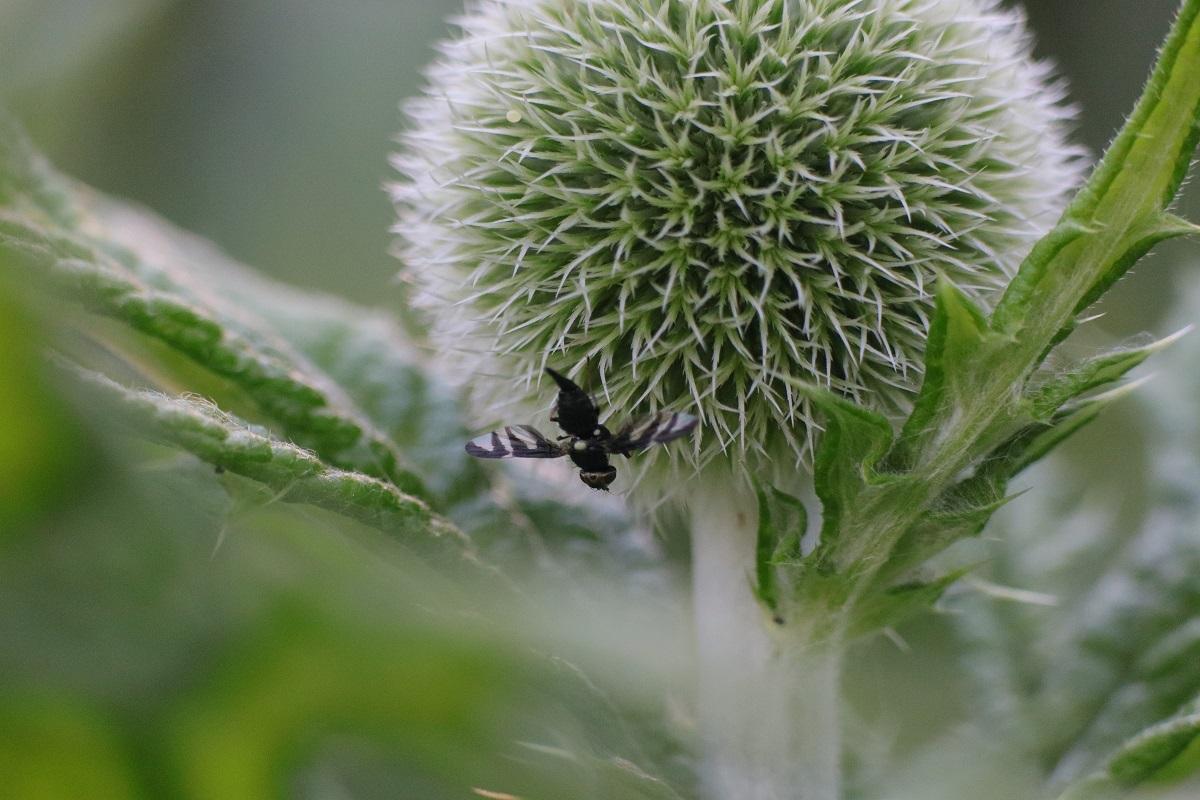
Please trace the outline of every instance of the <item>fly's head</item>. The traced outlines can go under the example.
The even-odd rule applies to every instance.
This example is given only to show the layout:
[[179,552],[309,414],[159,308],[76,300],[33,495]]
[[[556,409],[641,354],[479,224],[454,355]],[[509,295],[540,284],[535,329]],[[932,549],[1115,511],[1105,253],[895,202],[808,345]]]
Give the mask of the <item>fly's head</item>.
[[582,470],[580,473],[580,478],[582,482],[591,488],[603,491],[608,491],[608,487],[612,484],[615,479],[617,471],[615,467],[610,466],[601,470]]

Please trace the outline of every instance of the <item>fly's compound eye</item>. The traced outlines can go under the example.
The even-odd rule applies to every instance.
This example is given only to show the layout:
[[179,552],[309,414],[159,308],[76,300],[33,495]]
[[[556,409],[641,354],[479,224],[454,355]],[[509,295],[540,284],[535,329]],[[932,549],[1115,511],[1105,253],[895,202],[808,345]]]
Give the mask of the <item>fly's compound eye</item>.
[[580,478],[585,484],[594,489],[605,490],[615,480],[616,474],[616,468],[611,466],[606,469],[597,471],[581,471]]

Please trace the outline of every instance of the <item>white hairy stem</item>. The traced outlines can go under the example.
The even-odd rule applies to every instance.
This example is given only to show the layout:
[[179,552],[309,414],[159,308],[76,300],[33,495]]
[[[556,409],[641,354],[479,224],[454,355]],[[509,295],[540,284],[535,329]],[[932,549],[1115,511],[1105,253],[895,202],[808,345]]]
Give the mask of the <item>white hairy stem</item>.
[[732,481],[721,486],[710,484],[694,494],[691,502],[694,608],[699,666],[698,720],[704,748],[702,773],[707,800],[838,800],[840,792],[840,686],[841,647],[838,637],[818,636],[813,632],[830,621],[796,617],[779,623],[758,602],[751,590],[757,527],[757,505],[751,492],[735,487]]

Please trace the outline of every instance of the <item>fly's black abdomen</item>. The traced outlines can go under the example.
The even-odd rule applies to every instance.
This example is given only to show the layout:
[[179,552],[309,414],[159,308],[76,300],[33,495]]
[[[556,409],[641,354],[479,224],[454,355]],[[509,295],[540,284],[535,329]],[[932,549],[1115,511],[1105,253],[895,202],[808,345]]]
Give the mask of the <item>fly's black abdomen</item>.
[[597,444],[583,441],[577,439],[567,453],[578,468],[587,471],[599,471],[606,470],[610,466],[608,456],[605,450]]
[[592,488],[607,491],[608,487],[616,478],[616,469],[610,465],[605,441],[596,439],[588,440],[574,439],[568,445],[568,454],[580,471],[580,480]]

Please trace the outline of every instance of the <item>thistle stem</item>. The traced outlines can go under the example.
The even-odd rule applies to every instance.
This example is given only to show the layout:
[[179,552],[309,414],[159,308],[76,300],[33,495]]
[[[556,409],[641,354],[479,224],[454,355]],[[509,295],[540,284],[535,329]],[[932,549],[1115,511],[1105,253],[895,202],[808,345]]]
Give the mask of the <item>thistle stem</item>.
[[693,592],[699,671],[698,719],[704,748],[702,772],[707,798],[715,800],[838,800],[840,789],[840,709],[839,694],[842,638],[816,635],[815,630],[828,630],[829,620],[796,616],[780,625],[757,601],[751,589],[757,526],[757,505],[751,492],[734,488],[732,479],[721,486],[708,486],[692,497]]

